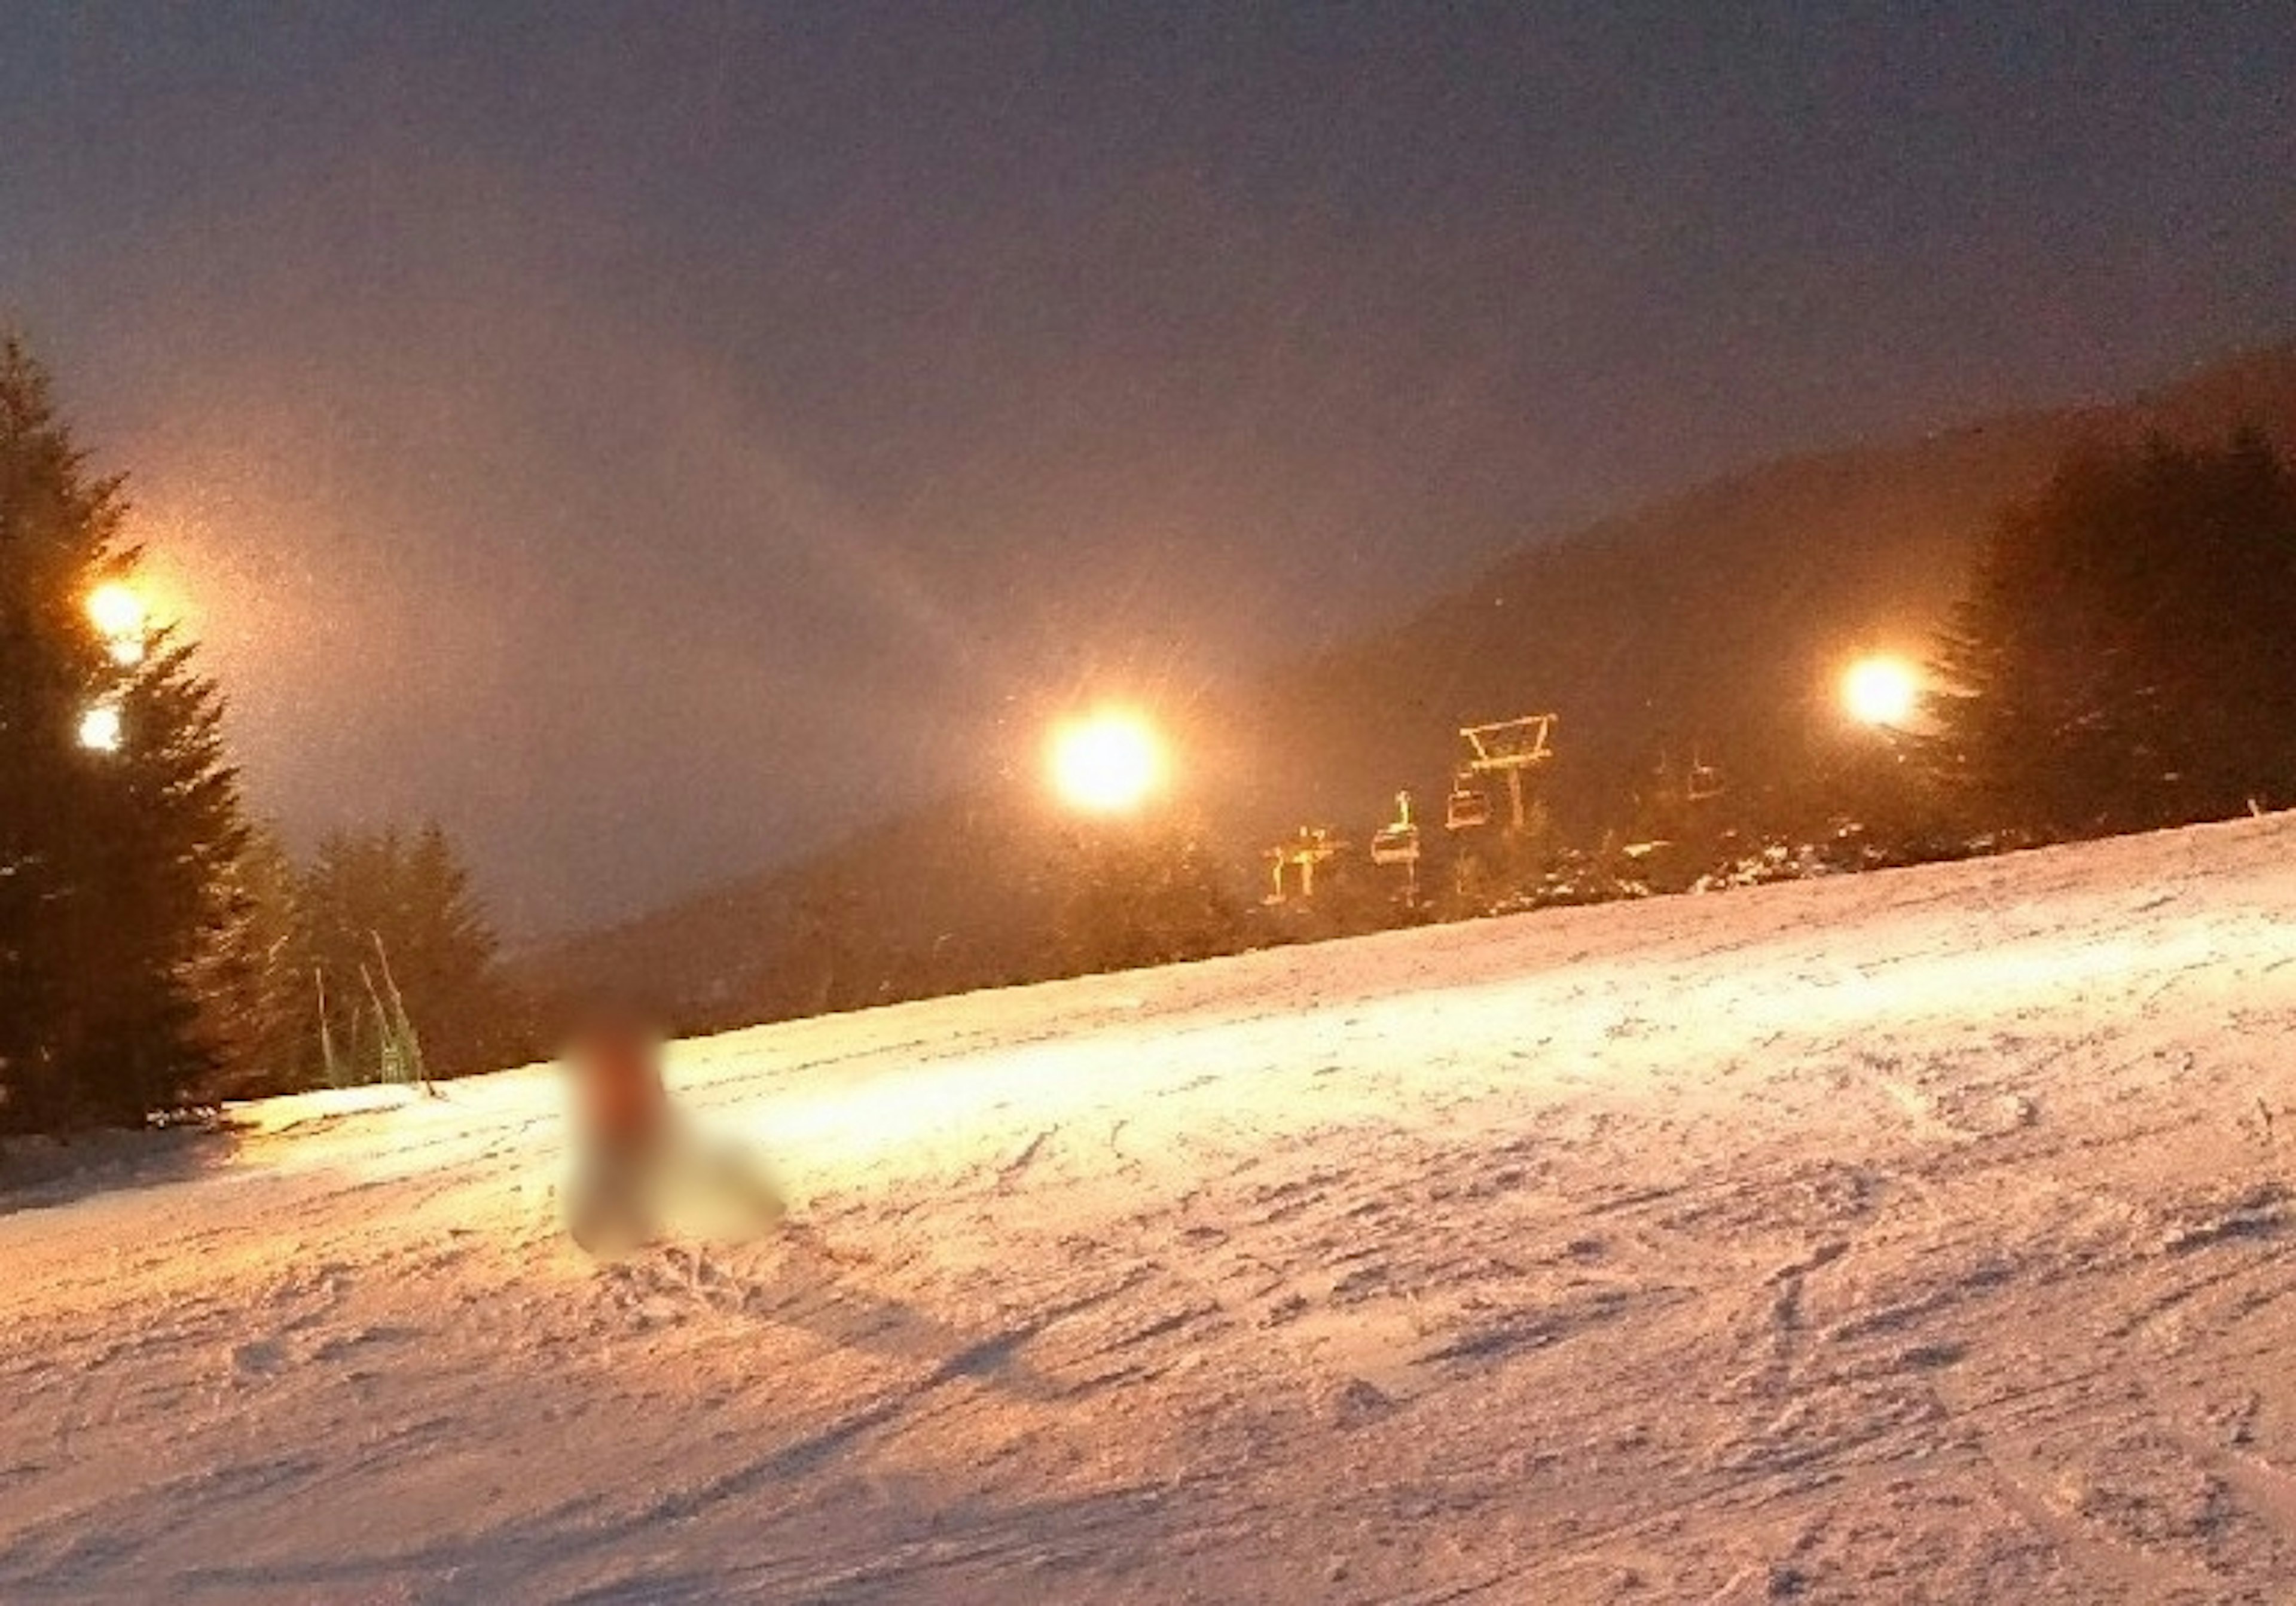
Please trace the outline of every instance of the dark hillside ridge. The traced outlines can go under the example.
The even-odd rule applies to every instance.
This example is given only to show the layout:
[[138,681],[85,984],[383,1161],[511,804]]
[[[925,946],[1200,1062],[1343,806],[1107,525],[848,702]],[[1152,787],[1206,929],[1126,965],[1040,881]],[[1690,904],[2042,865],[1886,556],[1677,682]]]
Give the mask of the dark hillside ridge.
[[2127,406],[2012,416],[1896,446],[1855,448],[1767,463],[1554,541],[1530,544],[1400,626],[1278,676],[1265,703],[1263,749],[1313,752],[1282,795],[1282,814],[1356,823],[1399,784],[1439,788],[1456,751],[1457,725],[1552,709],[1562,716],[1548,797],[1564,823],[1585,824],[1660,756],[1700,750],[1737,783],[1758,784],[1831,724],[1833,669],[1863,649],[1921,651],[1961,590],[1972,550],[2002,507],[2030,494],[2069,454],[2150,435],[2215,444],[2251,423],[2296,450],[2296,346],[2284,346],[2211,368],[2188,382]]
[[[1769,463],[1561,537],[1533,540],[1405,621],[1273,676],[1235,708],[1202,806],[1242,853],[1304,822],[1332,823],[1360,842],[1404,785],[1439,806],[1464,724],[1553,709],[1562,717],[1545,792],[1559,823],[1582,831],[1664,755],[1701,754],[1738,787],[1757,787],[1840,728],[1832,701],[1834,673],[1861,649],[1920,651],[1962,588],[1972,549],[2003,506],[2031,494],[2070,453],[2160,435],[2213,444],[2250,425],[2296,453],[2296,343],[2247,355],[2127,405],[2013,415],[1895,445],[1861,447]],[[1056,898],[1044,843],[1052,825],[1032,791],[946,806],[869,829],[828,852],[532,956],[523,968],[545,987],[611,985],[652,992],[693,1026],[721,1026],[1021,979],[1038,971]]]

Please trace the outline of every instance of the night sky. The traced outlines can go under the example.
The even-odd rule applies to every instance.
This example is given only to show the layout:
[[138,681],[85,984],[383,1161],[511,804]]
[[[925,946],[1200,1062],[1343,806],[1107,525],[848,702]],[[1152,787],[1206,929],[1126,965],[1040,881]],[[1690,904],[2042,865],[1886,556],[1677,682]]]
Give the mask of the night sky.
[[1200,704],[1250,668],[1405,610],[1505,546],[1764,455],[2141,387],[2296,323],[2296,5],[2199,4],[1390,6],[53,5],[17,3],[0,14],[0,315],[29,333],[104,465],[128,468],[166,585],[207,643],[257,801],[304,840],[329,825],[436,814],[466,841],[506,927],[529,934],[616,914],[763,864],[988,769],[1030,762],[1046,710],[1095,692]]

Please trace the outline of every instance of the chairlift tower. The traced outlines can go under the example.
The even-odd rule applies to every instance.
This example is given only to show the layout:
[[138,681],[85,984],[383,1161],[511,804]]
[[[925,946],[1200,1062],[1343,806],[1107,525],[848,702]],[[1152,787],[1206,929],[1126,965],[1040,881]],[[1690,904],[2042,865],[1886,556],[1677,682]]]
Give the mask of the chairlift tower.
[[1461,727],[1460,734],[1468,753],[1450,799],[1446,823],[1453,831],[1487,824],[1491,811],[1488,792],[1474,783],[1493,775],[1505,775],[1508,791],[1510,830],[1519,833],[1526,825],[1525,773],[1552,760],[1551,734],[1559,717],[1550,712],[1488,724]]
[[1295,839],[1278,844],[1266,852],[1272,872],[1272,889],[1265,901],[1272,905],[1287,902],[1286,871],[1297,871],[1301,897],[1314,898],[1317,866],[1343,852],[1346,845],[1336,838],[1329,828],[1301,826]]

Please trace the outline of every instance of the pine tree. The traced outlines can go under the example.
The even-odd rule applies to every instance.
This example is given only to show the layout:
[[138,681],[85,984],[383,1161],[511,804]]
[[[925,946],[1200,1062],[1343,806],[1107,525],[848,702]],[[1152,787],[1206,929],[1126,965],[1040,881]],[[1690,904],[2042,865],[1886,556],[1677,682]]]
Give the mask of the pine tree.
[[196,1089],[201,1102],[296,1092],[324,1085],[312,1034],[311,981],[302,935],[295,866],[273,831],[257,824],[248,829],[241,851],[226,872],[230,916],[195,971],[206,1038],[213,1046],[216,1064]]
[[1941,641],[1935,671],[1943,690],[1931,700],[1936,733],[1921,745],[1931,774],[1962,806],[1966,823],[2044,840],[2163,826],[2296,801],[2296,479],[2260,438],[2246,436],[2223,450],[2191,451],[2156,442],[2137,452],[2070,463],[2034,503],[2006,514],[1981,552],[1972,590]]
[[406,1076],[418,1058],[422,1074],[450,1077],[498,1067],[524,1047],[524,1020],[499,972],[497,941],[472,892],[469,874],[444,831],[433,823],[409,836],[397,830],[336,834],[324,840],[298,883],[300,969],[308,971],[314,1033],[323,1014],[339,1067],[349,1063],[358,1077],[373,1077],[386,1057]]
[[53,407],[47,377],[14,339],[0,340],[0,1124],[20,1129],[135,1121],[179,1101],[214,1060],[200,1029],[199,966],[234,912],[226,870],[239,850],[241,826],[235,774],[224,762],[219,693],[191,668],[192,648],[134,619],[93,617],[91,598],[127,599],[138,554],[121,534],[127,509],[119,479],[94,475]]

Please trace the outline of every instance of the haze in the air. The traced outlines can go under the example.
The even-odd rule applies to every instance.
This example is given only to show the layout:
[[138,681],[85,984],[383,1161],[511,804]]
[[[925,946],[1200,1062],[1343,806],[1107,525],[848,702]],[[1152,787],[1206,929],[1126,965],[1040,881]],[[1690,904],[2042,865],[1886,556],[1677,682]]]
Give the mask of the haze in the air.
[[1031,760],[1042,715],[1085,687],[1201,701],[1249,668],[1400,613],[1519,539],[1775,453],[2129,388],[2285,331],[2296,289],[2296,29],[2272,5],[1761,8],[1724,18],[1664,5],[1555,5],[1454,15],[1428,9],[691,7],[12,8],[0,29],[0,312],[31,334],[103,461],[130,467],[160,564],[234,700],[234,733],[257,801],[303,836],[352,819],[439,815],[470,845],[507,924],[528,931],[595,919],[762,863],[995,766]]

